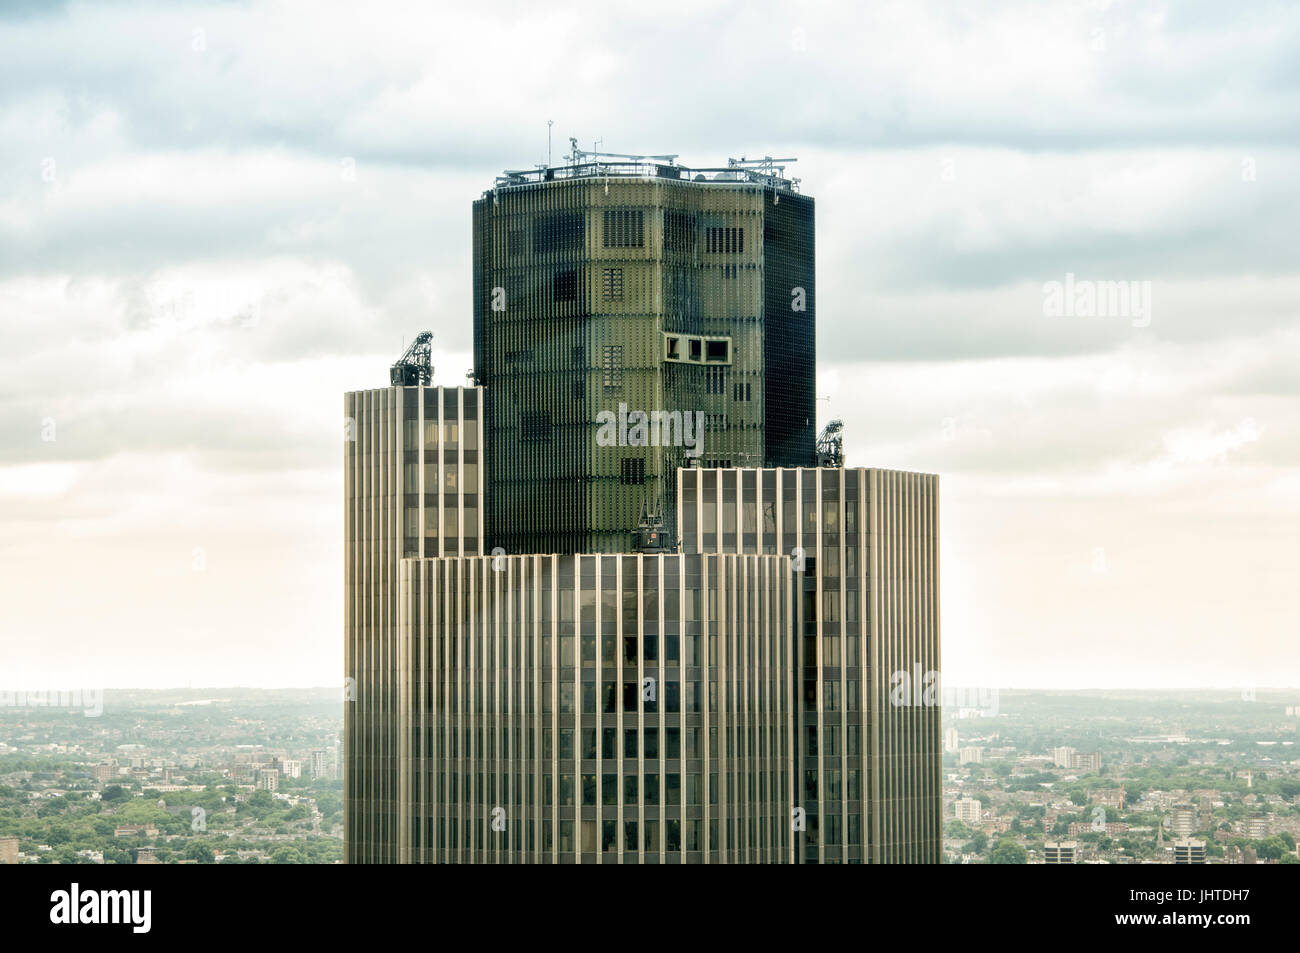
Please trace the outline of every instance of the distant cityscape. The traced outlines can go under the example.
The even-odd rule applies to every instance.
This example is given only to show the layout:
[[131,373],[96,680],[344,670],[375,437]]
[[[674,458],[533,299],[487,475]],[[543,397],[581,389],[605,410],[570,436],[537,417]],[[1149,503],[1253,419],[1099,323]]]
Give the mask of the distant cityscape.
[[104,692],[103,714],[87,718],[82,708],[36,707],[0,708],[0,863],[337,863],[342,861],[342,785],[339,774],[342,709],[338,690],[290,690],[210,689],[202,690]]
[[1300,863],[1295,844],[1300,832],[1300,757],[1295,748],[1300,699],[1283,693],[1169,692],[1005,692],[999,693],[996,715],[977,709],[944,709],[944,859],[946,863],[1215,863]]
[[[944,863],[1166,863],[1251,864],[1300,863],[1300,755],[1295,751],[1300,695],[1260,691],[1253,701],[1227,692],[998,692],[996,707],[944,709]],[[338,772],[343,707],[337,690],[198,690],[106,692],[101,716],[55,707],[0,708],[0,863],[338,863],[342,861],[342,787]]]

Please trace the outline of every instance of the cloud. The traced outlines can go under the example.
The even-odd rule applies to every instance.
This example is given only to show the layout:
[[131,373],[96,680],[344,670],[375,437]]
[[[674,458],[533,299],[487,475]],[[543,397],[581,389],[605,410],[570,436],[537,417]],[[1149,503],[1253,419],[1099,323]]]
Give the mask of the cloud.
[[[1233,631],[1241,669],[1295,679],[1277,650],[1288,637],[1300,443],[1294,211],[1300,203],[1300,10],[1291,5],[954,3],[794,4],[672,1],[654,6],[487,4],[451,9],[281,0],[262,3],[8,4],[0,14],[0,552],[8,614],[0,649],[38,665],[86,657],[119,684],[331,682],[338,665],[341,393],[386,383],[386,368],[419,329],[434,330],[439,383],[459,383],[471,359],[470,204],[501,170],[545,161],[549,118],[557,161],[572,136],[615,152],[680,152],[683,164],[715,164],[728,155],[799,156],[793,170],[818,203],[818,410],[846,419],[849,462],[943,473],[945,658],[960,671],[1046,685],[1117,678],[1182,685],[1213,675],[1224,631]],[[1043,287],[1070,274],[1082,281],[1150,281],[1152,319],[1047,317]],[[1109,573],[1089,568],[1095,546],[1106,549]],[[196,547],[209,557],[205,574],[191,569]]]

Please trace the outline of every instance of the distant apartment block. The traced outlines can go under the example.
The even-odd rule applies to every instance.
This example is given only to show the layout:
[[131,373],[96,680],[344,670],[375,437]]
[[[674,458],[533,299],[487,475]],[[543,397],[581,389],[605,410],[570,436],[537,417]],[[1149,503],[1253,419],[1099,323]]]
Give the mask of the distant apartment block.
[[19,863],[19,838],[15,837],[0,837],[0,864],[15,864]]
[[976,825],[980,823],[982,816],[982,804],[977,798],[964,797],[954,802],[954,813],[957,820],[969,825]]
[[977,764],[982,763],[983,759],[983,748],[974,746],[961,748],[959,752],[959,763],[963,765],[972,763]]
[[1100,771],[1101,762],[1099,752],[1085,753],[1080,753],[1074,747],[1063,746],[1053,748],[1051,755],[1054,766],[1060,768],[1073,771],[1092,772]]
[[1101,767],[1100,752],[1094,752],[1086,754],[1076,752],[1071,757],[1068,766],[1070,770],[1082,772],[1099,772]]
[[271,768],[258,769],[256,785],[259,790],[265,790],[270,792],[274,792],[278,790],[278,786],[280,774],[278,770]]
[[1173,846],[1175,864],[1206,864],[1206,845],[1204,841],[1189,839],[1183,839],[1176,842]]
[[1044,863],[1049,864],[1076,864],[1077,843],[1072,841],[1060,842],[1044,842]]
[[1198,813],[1195,807],[1189,804],[1179,804],[1174,807],[1166,818],[1166,826],[1170,833],[1179,837],[1186,837],[1196,831],[1198,822]]
[[315,749],[310,752],[308,761],[310,774],[313,779],[329,779],[335,776],[334,766],[335,760],[331,752],[324,749]]
[[944,749],[945,753],[956,753],[959,749],[959,743],[958,730],[954,727],[949,727],[944,734]]

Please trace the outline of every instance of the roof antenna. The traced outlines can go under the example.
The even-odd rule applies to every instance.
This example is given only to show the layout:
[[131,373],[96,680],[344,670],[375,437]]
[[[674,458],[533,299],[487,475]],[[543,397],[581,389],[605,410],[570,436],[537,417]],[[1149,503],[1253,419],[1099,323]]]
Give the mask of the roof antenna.
[[390,367],[390,385],[395,386],[428,386],[432,383],[433,369],[431,358],[431,344],[433,336],[430,331],[424,331],[419,334],[399,359]]
[[548,149],[547,168],[549,169],[552,164],[552,132],[553,120],[548,119],[547,123],[548,129]]

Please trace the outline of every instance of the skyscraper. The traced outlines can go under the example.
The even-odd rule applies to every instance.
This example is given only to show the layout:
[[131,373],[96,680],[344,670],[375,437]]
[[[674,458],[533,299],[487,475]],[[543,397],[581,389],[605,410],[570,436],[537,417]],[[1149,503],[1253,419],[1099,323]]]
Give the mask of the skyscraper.
[[[506,174],[474,205],[475,387],[440,388],[410,351],[392,370],[390,387],[347,395],[347,668],[351,698],[346,719],[345,833],[348,862],[779,863],[938,862],[941,836],[938,586],[938,485],[934,475],[841,467],[842,453],[825,451],[814,435],[812,206],[773,160],[686,171],[667,157],[603,157],[576,151],[570,167]],[[428,360],[425,335],[412,346]]]

